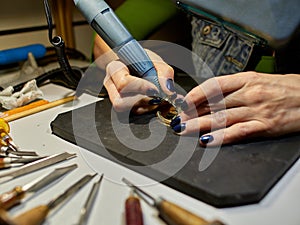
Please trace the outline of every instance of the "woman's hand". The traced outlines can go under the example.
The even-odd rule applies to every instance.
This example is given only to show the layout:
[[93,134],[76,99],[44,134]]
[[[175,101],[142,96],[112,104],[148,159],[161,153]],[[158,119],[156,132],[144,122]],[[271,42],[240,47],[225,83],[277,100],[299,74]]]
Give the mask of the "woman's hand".
[[[158,99],[150,97],[158,94],[158,90],[155,85],[148,81],[144,79],[140,78],[130,75],[130,72],[126,66],[126,65],[119,61],[114,61],[109,63],[106,69],[106,76],[104,80],[104,85],[108,91],[109,97],[115,110],[119,112],[130,110],[137,114],[142,114],[153,110],[157,107],[160,102]],[[174,94],[174,72],[172,68],[168,65],[156,54],[150,51],[146,51],[153,62],[158,74],[160,84],[162,89],[166,94],[170,95]]]
[[264,74],[253,72],[245,72],[232,75],[223,76],[210,79],[191,90],[185,97],[185,105],[187,109],[171,122],[172,127],[174,131],[182,135],[194,132],[201,132],[200,143],[202,145],[212,146],[231,143],[255,137],[273,137],[290,133],[300,131],[300,75],[293,74],[285,75],[276,75]]

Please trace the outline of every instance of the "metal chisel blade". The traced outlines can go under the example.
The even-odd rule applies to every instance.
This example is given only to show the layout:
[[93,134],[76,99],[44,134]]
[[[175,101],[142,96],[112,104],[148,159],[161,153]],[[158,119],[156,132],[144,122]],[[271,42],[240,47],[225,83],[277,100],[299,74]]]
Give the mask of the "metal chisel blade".
[[85,203],[83,207],[80,212],[80,215],[78,223],[75,225],[82,225],[87,224],[87,220],[91,212],[92,206],[96,198],[98,190],[100,186],[101,182],[103,178],[103,174],[102,174],[99,179],[99,180],[94,183],[91,190],[90,191]]
[[54,208],[72,196],[91,180],[96,174],[92,175],[86,175],[79,180],[71,186],[60,195],[54,199],[50,201],[47,205],[49,209],[50,210]]
[[25,165],[16,170],[13,171],[0,174],[0,183],[2,183],[10,180],[15,178],[29,173],[37,170],[57,163],[74,157],[76,156],[76,153],[72,154],[65,152],[64,153],[52,155]]
[[40,190],[56,180],[64,175],[78,167],[77,164],[72,164],[72,165],[64,167],[57,168],[49,174],[39,177],[38,178],[23,186],[23,191],[28,192],[35,192]]
[[44,175],[37,178],[23,186],[17,186],[11,190],[0,195],[0,208],[2,208],[8,210],[17,205],[20,204],[23,199],[29,194],[32,196],[34,194],[38,191],[42,191],[44,188],[60,178],[61,177],[71,171],[77,168],[77,164],[74,164],[69,166],[56,169],[49,174]]
[[20,151],[22,150],[15,151],[10,149],[6,151],[6,154],[9,154],[17,156],[37,156],[39,155],[35,152],[33,151]]

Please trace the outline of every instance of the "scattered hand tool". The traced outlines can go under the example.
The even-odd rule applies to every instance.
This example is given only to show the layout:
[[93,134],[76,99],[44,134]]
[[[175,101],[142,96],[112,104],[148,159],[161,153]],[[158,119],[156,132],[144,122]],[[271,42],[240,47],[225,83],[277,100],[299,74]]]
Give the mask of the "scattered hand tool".
[[12,220],[8,214],[4,209],[0,208],[0,224],[3,225],[16,225]]
[[19,157],[26,156],[38,156],[38,154],[36,152],[32,151],[28,151],[20,150],[19,147],[17,151],[13,150],[9,147],[5,146],[0,146],[0,156],[15,156]]
[[47,100],[42,99],[40,100],[34,101],[23,106],[18,107],[10,110],[8,110],[4,112],[0,113],[0,117],[5,119],[5,117],[21,112],[34,108],[38,106],[43,105],[49,103],[49,101]]
[[169,225],[224,225],[224,223],[220,221],[217,220],[209,222],[202,218],[182,208],[177,205],[166,200],[161,197],[160,197],[156,199],[138,187],[133,184],[128,180],[125,178],[123,178],[122,181],[127,184],[130,188],[132,188],[135,193],[149,205],[149,206],[154,207],[158,210],[159,213],[161,218]]
[[96,174],[92,175],[86,175],[79,180],[60,195],[52,200],[47,204],[38,206],[19,215],[12,220],[18,225],[40,225],[44,222],[48,215],[50,211],[78,192],[81,188],[91,180]]
[[74,164],[69,166],[65,167],[58,168],[53,171],[50,173],[42,176],[30,182],[23,186],[17,186],[10,191],[7,192],[0,195],[0,208],[7,210],[10,209],[18,204],[20,204],[21,200],[25,198],[26,195],[33,194],[41,190],[55,181],[59,178],[78,167],[77,166],[77,164]]
[[77,99],[77,97],[75,96],[68,96],[61,99],[55,100],[45,104],[40,105],[30,109],[10,115],[6,117],[5,116],[5,121],[9,122],[15,120],[40,112],[57,106],[73,101]]
[[17,156],[36,156],[38,155],[34,152],[28,151],[20,151],[18,146],[13,142],[13,140],[9,134],[10,130],[10,127],[7,121],[2,118],[0,118],[0,153],[5,153],[5,155],[7,155],[11,154]]
[[1,146],[6,146],[10,148],[10,149],[14,151],[18,151],[18,147],[16,145],[13,141],[9,134],[10,130],[10,126],[9,126],[8,122],[1,118],[0,119],[0,131],[1,143],[0,141]]
[[40,159],[44,158],[46,157],[32,157],[28,158],[12,157],[2,157],[4,158],[0,158],[0,170],[4,169],[8,169],[14,167],[21,166],[28,163],[33,162]]
[[143,216],[139,198],[137,197],[132,193],[131,193],[129,197],[126,199],[125,204],[125,213],[126,225],[143,225]]
[[3,173],[0,174],[0,183],[2,183],[10,180],[15,178],[29,173],[37,170],[57,163],[74,157],[76,156],[76,153],[72,154],[66,152],[59,154],[55,154],[27,164],[23,166],[16,170]]
[[80,215],[78,223],[75,225],[83,225],[87,224],[87,220],[89,215],[91,211],[91,209],[96,198],[98,191],[100,187],[101,182],[103,178],[103,174],[102,174],[99,179],[99,180],[94,183],[92,188],[83,207],[80,212]]

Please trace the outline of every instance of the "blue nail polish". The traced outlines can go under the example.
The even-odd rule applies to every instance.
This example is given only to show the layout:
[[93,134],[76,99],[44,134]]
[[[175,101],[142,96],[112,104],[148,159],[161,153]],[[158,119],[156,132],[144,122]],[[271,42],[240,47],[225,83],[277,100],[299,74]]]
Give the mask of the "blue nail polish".
[[161,99],[159,98],[154,98],[150,100],[149,100],[148,104],[151,105],[157,105],[161,104]]
[[168,79],[166,82],[166,86],[168,89],[169,90],[172,92],[176,91],[175,90],[174,83],[172,79]]
[[184,111],[188,109],[188,105],[187,105],[186,101],[185,101],[182,99],[179,98],[175,100],[175,106],[180,107],[182,107],[180,108]]
[[185,130],[186,128],[186,124],[184,123],[180,124],[179,124],[173,127],[172,128],[174,132],[179,133]]
[[170,125],[172,128],[177,125],[180,124],[181,120],[181,118],[182,117],[178,116],[173,119],[172,120],[170,124]]
[[206,144],[212,142],[214,139],[212,135],[205,135],[201,137],[200,136],[200,141],[204,144]]
[[181,98],[177,98],[179,99],[176,99],[174,103],[175,103],[176,106],[180,106],[184,100]]
[[170,100],[172,101],[176,99],[177,95],[177,93],[175,93],[170,96],[169,97]]
[[187,102],[185,101],[183,101],[181,105],[181,109],[184,111],[186,111],[188,108]]
[[158,96],[159,94],[157,90],[153,89],[149,89],[146,91],[146,95],[151,97],[152,96]]

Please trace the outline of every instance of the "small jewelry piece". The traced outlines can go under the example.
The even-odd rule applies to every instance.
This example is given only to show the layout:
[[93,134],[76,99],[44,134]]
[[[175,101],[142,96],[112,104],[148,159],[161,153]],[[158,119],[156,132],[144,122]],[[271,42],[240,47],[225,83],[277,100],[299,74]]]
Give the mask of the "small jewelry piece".
[[162,102],[159,107],[156,114],[160,121],[161,122],[165,125],[168,126],[170,126],[171,121],[179,114],[179,109],[170,101],[162,99]]

